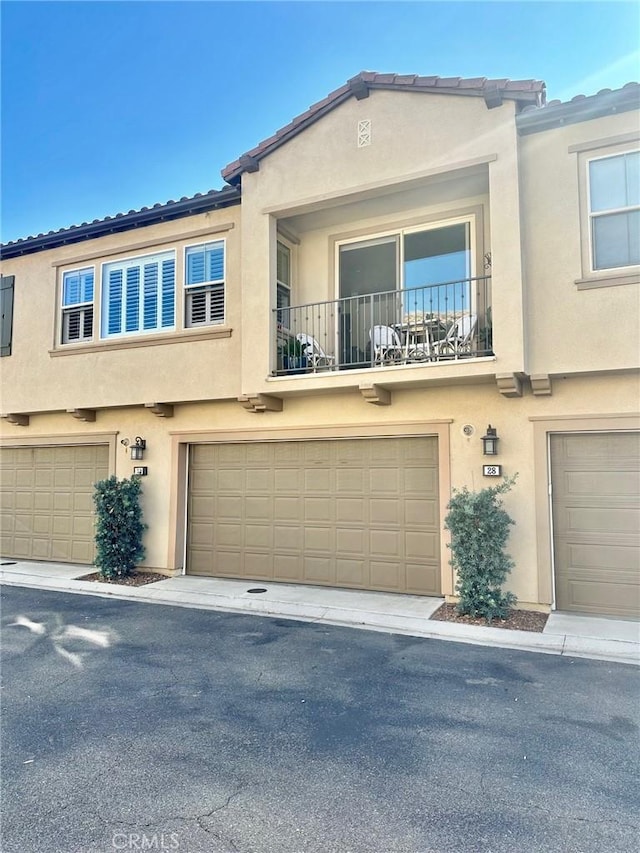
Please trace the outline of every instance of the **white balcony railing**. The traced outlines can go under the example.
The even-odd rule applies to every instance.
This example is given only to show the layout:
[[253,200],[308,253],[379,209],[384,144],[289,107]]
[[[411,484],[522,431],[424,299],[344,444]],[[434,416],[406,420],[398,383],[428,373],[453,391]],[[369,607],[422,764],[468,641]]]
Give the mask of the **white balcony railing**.
[[492,355],[491,277],[486,276],[414,288],[347,297],[337,300],[273,309],[277,338],[277,362],[273,375],[298,374],[446,361]]

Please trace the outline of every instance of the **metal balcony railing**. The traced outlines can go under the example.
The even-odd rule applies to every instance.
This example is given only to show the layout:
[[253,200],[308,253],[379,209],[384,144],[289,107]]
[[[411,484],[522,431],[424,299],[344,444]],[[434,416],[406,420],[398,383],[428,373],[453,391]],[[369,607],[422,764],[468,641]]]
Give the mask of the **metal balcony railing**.
[[418,287],[346,297],[337,300],[273,309],[277,340],[277,361],[273,375],[299,374],[400,365],[424,364],[492,355],[491,277],[485,276]]

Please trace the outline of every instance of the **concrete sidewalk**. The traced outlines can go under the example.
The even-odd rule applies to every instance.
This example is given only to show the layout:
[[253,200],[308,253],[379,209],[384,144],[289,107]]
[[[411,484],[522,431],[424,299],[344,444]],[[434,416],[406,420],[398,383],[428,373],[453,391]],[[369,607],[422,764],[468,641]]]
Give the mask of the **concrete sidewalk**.
[[429,620],[442,603],[440,598],[358,591],[264,582],[250,582],[190,576],[173,577],[141,587],[129,587],[76,580],[81,576],[94,571],[93,567],[54,563],[13,561],[6,559],[0,565],[0,583],[57,591],[119,598],[134,601],[214,610],[251,613],[257,615],[318,622],[414,636],[633,664],[640,665],[640,622],[553,612],[542,633],[463,625]]

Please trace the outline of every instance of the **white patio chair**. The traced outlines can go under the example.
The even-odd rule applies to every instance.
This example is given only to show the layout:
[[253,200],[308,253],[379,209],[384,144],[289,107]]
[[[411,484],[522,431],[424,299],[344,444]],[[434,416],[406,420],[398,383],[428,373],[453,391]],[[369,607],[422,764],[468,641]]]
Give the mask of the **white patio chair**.
[[400,337],[394,329],[388,326],[376,325],[372,327],[369,333],[373,354],[374,364],[378,365],[396,363],[404,360],[404,351]]
[[335,368],[335,356],[326,353],[316,339],[312,336],[305,333],[298,333],[296,337],[302,347],[303,354],[307,359],[307,365],[314,370],[321,368]]
[[477,324],[477,314],[463,314],[454,322],[443,339],[433,343],[433,351],[436,358],[457,358],[458,356],[471,353],[473,340]]

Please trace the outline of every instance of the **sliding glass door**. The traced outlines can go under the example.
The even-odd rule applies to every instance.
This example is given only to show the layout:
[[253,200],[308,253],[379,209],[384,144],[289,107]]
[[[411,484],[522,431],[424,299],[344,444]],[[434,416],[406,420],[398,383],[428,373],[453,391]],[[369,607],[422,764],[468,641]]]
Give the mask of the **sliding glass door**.
[[367,240],[344,243],[339,246],[338,266],[340,306],[340,350],[342,363],[355,364],[369,360],[370,331],[375,325],[392,326],[404,323],[411,317],[437,317],[449,321],[473,310],[471,281],[473,263],[471,245],[472,221],[468,220],[404,230]]

